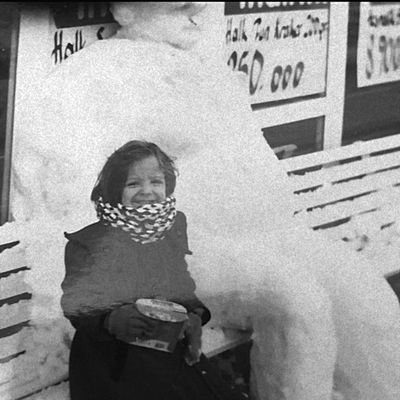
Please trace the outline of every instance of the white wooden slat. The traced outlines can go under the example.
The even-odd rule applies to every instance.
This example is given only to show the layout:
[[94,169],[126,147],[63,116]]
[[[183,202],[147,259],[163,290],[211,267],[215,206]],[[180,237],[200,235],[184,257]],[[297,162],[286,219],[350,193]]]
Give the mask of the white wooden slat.
[[57,384],[52,386],[40,392],[28,397],[23,400],[55,400],[53,399],[60,400],[70,400],[69,393],[69,382],[64,382]]
[[[395,215],[385,211],[379,210],[368,212],[364,212],[372,209],[370,208],[367,210],[356,210],[359,212],[340,212],[343,210],[335,206],[328,209],[316,210],[312,212],[306,213],[301,217],[307,226],[314,228],[320,227],[336,221],[342,221],[349,218],[353,218],[357,217],[359,221],[363,220],[366,225],[368,220],[370,222],[375,220],[374,226],[378,229],[387,224],[393,223],[396,219]],[[363,230],[371,229],[371,226],[365,226]],[[327,229],[333,229],[332,227]]]
[[[314,228],[326,225],[335,221],[339,221],[347,219],[357,214],[358,210],[354,210],[341,212],[341,208],[337,207],[332,207],[324,209],[316,209],[311,212],[306,212],[299,216],[295,216],[299,219],[301,217],[307,226]],[[359,212],[371,211],[370,206],[367,209]]]
[[251,338],[251,332],[246,331],[242,331],[231,329],[211,328],[204,328],[202,336],[202,350],[207,357],[212,357],[225,351],[233,348],[241,344],[248,342]]
[[[31,300],[22,300],[17,303],[11,304],[3,304],[0,308],[0,329],[2,329],[24,322],[28,321],[30,319],[30,315],[32,304]],[[0,337],[0,346],[2,342]]]
[[39,384],[37,379],[33,379],[23,384],[17,384],[14,379],[2,385],[0,383],[0,400],[12,400],[19,399],[25,396],[30,394],[32,391],[36,391],[40,388],[40,384]]
[[[310,211],[306,211],[307,208],[312,202],[299,199],[298,203],[299,209],[303,215],[310,215],[311,218],[318,218],[319,215],[323,216],[324,220],[334,219],[347,217],[374,209],[379,208],[379,209],[391,207],[394,211],[399,209],[398,205],[400,202],[400,187],[396,186],[390,190],[382,190],[368,194],[368,195],[328,205],[321,207],[314,208]],[[300,198],[300,194],[296,197]],[[310,198],[306,198],[306,200],[310,200]]]
[[2,225],[1,224],[0,235],[0,245],[3,244],[18,241],[19,239],[20,234],[19,233],[19,229],[21,229],[21,224],[17,224],[16,222],[8,222]]
[[[400,167],[400,150],[399,152],[387,154],[380,156],[366,158],[362,160],[346,164],[339,165],[329,168],[325,168],[302,175],[295,175],[291,176],[292,185],[294,186],[294,190],[298,190],[323,184],[329,182],[333,182],[354,177],[359,175],[370,174],[383,169],[395,167]],[[386,171],[377,172],[377,175],[388,172]],[[396,170],[400,177],[400,168]]]
[[[7,374],[8,370],[7,373],[2,366],[3,364],[0,363],[0,394],[2,393],[3,388],[10,384],[10,383],[13,379],[13,377],[12,376]],[[2,398],[1,395],[0,396],[0,398]]]
[[[6,383],[8,387],[13,387],[38,377],[37,373],[37,369],[34,364],[33,366],[32,359],[25,353],[4,363],[0,363],[0,393]],[[4,399],[0,395],[0,399]]]
[[26,274],[30,271],[20,271],[20,272],[12,274],[6,277],[0,279],[0,299],[4,299],[29,291],[29,287],[24,281]]
[[[25,344],[28,337],[30,333],[30,328],[24,328],[18,332],[9,336],[0,338],[0,359],[3,359],[11,355],[16,354],[20,352],[25,350]],[[1,363],[0,368],[1,370]]]
[[[377,211],[366,214],[358,215],[352,218],[346,223],[326,229],[323,231],[328,233],[336,231],[331,236],[336,236],[341,239],[344,238],[353,239],[357,236],[366,235],[368,239],[373,241],[384,240],[388,243],[393,240],[396,240],[396,235],[400,240],[399,233],[396,232],[397,228],[396,219],[389,213],[382,211]],[[398,263],[399,267],[400,269],[400,263]]]
[[[14,247],[7,249],[0,253],[0,273],[6,272],[10,270],[16,269],[27,266],[25,256],[25,252],[20,246],[16,245]],[[1,297],[1,292],[0,295]]]
[[[0,400],[14,400],[23,397],[29,399],[33,399],[42,400],[44,395],[49,392],[45,390],[43,382],[39,378],[37,369],[27,355],[21,355],[14,364],[14,365],[9,368],[13,378],[2,386],[0,383]],[[55,370],[51,378],[45,386],[47,387],[50,393],[53,392],[57,392],[57,389],[52,390],[51,387],[67,380],[68,375],[65,371],[63,372]],[[63,400],[63,398],[55,397],[49,397],[48,400]],[[26,368],[21,369],[23,363],[26,365],[34,366],[28,369]]]
[[5,364],[0,364],[0,383],[2,378],[9,377],[0,384],[0,400],[14,400],[20,398],[38,390],[42,387],[37,370],[27,355],[23,354],[4,365]]
[[[367,176],[361,179],[354,181],[345,182],[335,185],[327,185],[309,192],[298,194],[296,197],[296,201],[298,210],[317,206],[337,201],[372,191],[378,191],[399,183],[400,183],[400,175],[398,171],[395,172],[391,171],[384,174]],[[396,193],[399,187],[393,187],[393,189]]]
[[336,241],[340,241],[344,239],[345,238],[353,238],[355,234],[355,232],[353,228],[353,225],[351,225],[351,221],[348,222],[334,227],[318,231],[319,232],[330,239],[331,240]]
[[395,148],[400,146],[400,134],[363,142],[359,142],[349,145],[337,148],[303,155],[282,160],[280,162],[285,169],[288,172],[330,162],[359,156],[379,151]]
[[306,196],[299,196],[297,200],[298,210],[299,211],[322,209],[329,207],[337,207],[339,211],[343,207],[350,215],[359,212],[363,212],[372,209],[384,206],[386,203],[391,202],[399,201],[400,186],[394,186],[392,193],[388,194],[388,190],[384,188],[369,192],[367,192],[368,188],[358,191],[351,187],[344,187],[342,192],[338,187],[330,191],[326,190],[319,193],[311,193]]

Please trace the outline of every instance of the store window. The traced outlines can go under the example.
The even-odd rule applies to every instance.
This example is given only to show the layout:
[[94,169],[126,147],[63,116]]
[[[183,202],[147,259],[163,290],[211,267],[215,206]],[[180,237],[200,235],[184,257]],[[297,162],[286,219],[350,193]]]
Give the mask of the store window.
[[11,148],[14,94],[17,47],[18,21],[18,12],[16,8],[16,3],[0,3],[0,224],[3,224],[8,218],[9,194]]
[[93,25],[116,22],[115,21],[110,11],[110,5],[106,2],[78,2],[74,3],[68,2],[62,2],[58,3],[50,4],[50,7],[53,13],[55,24],[58,29],[63,28],[68,28],[72,27]]
[[264,137],[279,159],[284,159],[322,150],[323,144],[324,121],[325,119],[322,115],[321,117],[308,119],[271,127],[264,128],[263,133]]
[[225,2],[225,58],[229,67],[234,71],[245,73],[247,81],[246,87],[252,109],[258,116],[275,113],[271,108],[279,108],[278,113],[283,113],[283,106],[299,102],[298,112],[294,116],[289,114],[280,120],[288,123],[265,127],[263,131],[264,137],[280,159],[287,158],[322,150],[325,116],[308,118],[301,113],[301,102],[326,98],[327,94],[327,73],[331,10],[330,2]]
[[346,72],[346,86],[344,112],[342,144],[347,145],[356,141],[373,139],[392,135],[400,133],[400,2],[352,2],[349,7],[348,50]]

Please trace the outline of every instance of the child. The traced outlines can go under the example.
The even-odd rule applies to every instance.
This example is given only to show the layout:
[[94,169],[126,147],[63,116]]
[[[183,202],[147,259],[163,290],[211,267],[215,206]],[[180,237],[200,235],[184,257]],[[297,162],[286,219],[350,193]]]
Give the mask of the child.
[[[176,181],[176,170],[172,160],[153,143],[130,141],[110,156],[103,168],[92,192],[91,199],[95,204],[99,221],[73,234],[65,234],[68,240],[65,251],[66,276],[62,284],[63,294],[61,302],[64,313],[76,329],[71,348],[69,371],[71,400],[162,400],[214,400],[222,398],[217,396],[196,366],[200,365],[201,327],[210,320],[210,312],[195,295],[195,284],[188,271],[185,256],[189,252],[186,231],[186,219],[183,213],[176,211],[173,194]],[[184,331],[184,339],[179,341],[174,351],[170,353],[128,344],[136,339],[151,339],[157,336],[157,322],[139,313],[135,305],[137,298],[164,298],[182,305],[187,309],[189,318]],[[230,393],[225,398],[234,399],[236,394]]]

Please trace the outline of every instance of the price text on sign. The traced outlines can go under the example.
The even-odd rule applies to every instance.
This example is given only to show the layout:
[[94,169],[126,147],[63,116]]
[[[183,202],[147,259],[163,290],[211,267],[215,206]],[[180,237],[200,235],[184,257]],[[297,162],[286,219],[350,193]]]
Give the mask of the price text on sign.
[[360,5],[359,38],[357,52],[357,79],[358,87],[362,87],[396,81],[400,80],[400,2],[383,3],[363,2]]
[[272,8],[261,7],[262,3],[253,3],[259,5],[251,7],[251,12],[238,13],[243,5],[252,3],[240,3],[235,7],[230,3],[231,16],[226,12],[226,29],[225,38],[227,63],[233,71],[240,71],[246,74],[248,79],[248,91],[252,104],[278,101],[317,94],[324,93],[326,85],[326,66],[329,23],[329,5],[321,3],[313,3],[311,8],[294,2],[286,2],[290,5],[286,8],[280,4]]

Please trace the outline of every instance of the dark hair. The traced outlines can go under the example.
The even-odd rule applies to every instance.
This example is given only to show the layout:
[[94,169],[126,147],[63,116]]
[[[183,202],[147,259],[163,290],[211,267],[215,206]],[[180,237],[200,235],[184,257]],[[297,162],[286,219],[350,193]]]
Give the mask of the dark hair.
[[96,202],[101,196],[104,201],[109,203],[114,206],[121,202],[121,196],[128,174],[130,166],[134,163],[142,160],[153,155],[157,160],[161,169],[164,173],[166,184],[166,196],[171,195],[174,191],[176,183],[176,177],[178,173],[172,158],[162,151],[156,144],[143,141],[134,140],[127,143],[118,149],[108,158],[99,175],[91,194],[91,201]]

